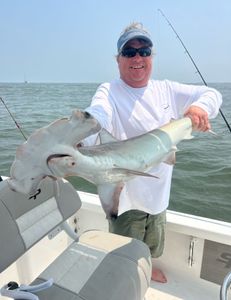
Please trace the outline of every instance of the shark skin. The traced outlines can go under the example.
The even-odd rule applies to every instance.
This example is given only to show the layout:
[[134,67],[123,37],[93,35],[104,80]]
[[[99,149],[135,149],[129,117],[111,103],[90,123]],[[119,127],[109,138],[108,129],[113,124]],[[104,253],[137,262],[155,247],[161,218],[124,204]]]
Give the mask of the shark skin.
[[52,172],[54,176],[63,177],[71,175],[79,176],[93,183],[97,186],[100,201],[108,219],[116,218],[118,213],[119,196],[125,182],[137,176],[156,177],[147,173],[150,169],[162,162],[170,164],[175,164],[175,157],[176,145],[181,141],[185,139],[191,139],[192,125],[190,118],[184,118],[171,122],[166,125],[139,136],[127,140],[119,141],[115,140],[109,133],[104,130],[100,133],[102,144],[88,147],[82,147],[78,149],[75,156],[58,157],[58,156],[48,159],[49,168]]
[[62,156],[66,157],[66,155],[74,155],[78,143],[85,138],[100,131],[101,127],[97,120],[88,113],[80,110],[74,110],[70,118],[64,118],[56,120],[47,126],[37,130],[31,135],[25,143],[18,147],[15,158],[10,171],[10,178],[8,182],[11,189],[25,194],[34,195],[41,180],[47,176],[51,176],[52,178],[56,178],[49,168],[47,162],[48,157]]

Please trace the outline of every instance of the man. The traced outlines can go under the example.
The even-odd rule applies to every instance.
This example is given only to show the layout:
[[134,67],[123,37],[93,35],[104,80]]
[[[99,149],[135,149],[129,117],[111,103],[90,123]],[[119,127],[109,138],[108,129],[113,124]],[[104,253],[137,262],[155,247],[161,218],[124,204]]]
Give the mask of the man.
[[[217,116],[222,100],[220,93],[214,89],[203,86],[187,85],[169,81],[158,81],[150,79],[153,60],[153,44],[150,36],[140,23],[133,23],[125,29],[119,38],[117,44],[118,53],[116,57],[121,78],[101,85],[94,96],[90,107],[85,109],[100,122],[101,126],[111,133],[115,138],[122,140],[137,136],[166,124],[172,119],[176,119],[186,116],[191,118],[194,130],[205,131],[210,129],[209,119]],[[109,230],[115,233],[136,238],[145,242],[149,246],[153,259],[162,255],[164,247],[166,212],[169,202],[170,189],[172,176],[172,166],[162,163],[152,169],[150,173],[161,178],[157,180],[152,178],[138,177],[127,182],[120,193],[118,218],[109,220]],[[162,271],[155,268],[155,261],[153,260],[152,280],[166,282],[166,278]]]

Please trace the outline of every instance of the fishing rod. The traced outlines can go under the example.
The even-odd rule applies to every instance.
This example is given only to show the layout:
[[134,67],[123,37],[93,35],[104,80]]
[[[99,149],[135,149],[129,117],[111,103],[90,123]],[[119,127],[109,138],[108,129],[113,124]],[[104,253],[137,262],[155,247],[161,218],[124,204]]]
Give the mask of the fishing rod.
[[2,102],[6,109],[9,114],[17,127],[21,133],[25,140],[27,140],[27,139],[23,131],[20,126],[17,122],[13,115],[12,114],[2,98],[3,97],[0,97],[0,101]]
[[[171,23],[165,15],[161,9],[158,9],[158,10],[169,25],[173,31],[183,47],[186,53],[190,59],[194,66],[196,70],[203,82],[205,86],[208,86],[200,71],[191,55],[190,54],[187,48],[180,37]],[[219,109],[219,111],[224,121],[230,132],[231,134],[231,128],[228,122],[221,109]]]

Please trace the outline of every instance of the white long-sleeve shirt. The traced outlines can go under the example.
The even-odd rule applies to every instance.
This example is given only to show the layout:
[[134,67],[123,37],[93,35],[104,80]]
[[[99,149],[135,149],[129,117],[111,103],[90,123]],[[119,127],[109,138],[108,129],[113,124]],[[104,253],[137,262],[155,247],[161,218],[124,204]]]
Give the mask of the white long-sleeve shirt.
[[[213,118],[217,116],[222,100],[221,94],[217,90],[205,86],[187,85],[169,81],[163,81],[149,80],[148,85],[142,88],[132,88],[120,79],[118,79],[109,83],[105,83],[99,86],[93,98],[90,106],[86,110],[98,120],[103,128],[110,132],[113,136],[119,140],[127,139],[142,134],[159,127],[167,123],[172,119],[176,119],[180,118],[189,106],[193,104],[202,108],[208,113],[209,118]],[[159,179],[155,179],[146,177],[137,177],[126,182],[120,196],[119,209],[118,215],[126,211],[133,209],[141,210],[151,214],[157,214],[168,208],[170,192],[172,173],[173,167],[164,163],[162,163],[152,169],[149,173],[159,177]],[[88,145],[91,144],[94,138],[88,138],[83,143]]]

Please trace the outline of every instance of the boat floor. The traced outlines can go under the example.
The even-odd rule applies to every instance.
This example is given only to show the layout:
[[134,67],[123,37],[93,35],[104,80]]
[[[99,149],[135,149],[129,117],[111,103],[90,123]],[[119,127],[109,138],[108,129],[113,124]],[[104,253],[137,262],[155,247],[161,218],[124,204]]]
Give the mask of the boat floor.
[[[220,286],[205,280],[199,278],[195,278],[194,274],[189,275],[181,271],[177,272],[177,265],[175,269],[168,261],[167,255],[165,255],[155,261],[157,267],[163,271],[167,278],[168,282],[166,283],[160,283],[152,281],[145,296],[145,300],[219,300],[219,294]],[[15,272],[14,263],[7,271],[0,274],[0,286],[9,281],[15,281],[23,283],[28,283],[33,279],[65,249],[69,243],[64,236],[62,238],[63,233],[61,233],[51,241],[46,238],[44,239],[44,243],[40,243],[36,245],[18,260],[16,264],[20,274],[21,274],[21,280],[18,280]],[[0,296],[0,300],[8,299]],[[35,256],[37,260],[33,260]],[[44,257],[44,252],[47,255]]]
[[218,285],[202,279],[196,279],[181,273],[177,273],[177,268],[174,270],[170,269],[169,266],[161,261],[156,262],[158,268],[159,268],[163,271],[167,278],[167,283],[160,283],[152,281],[150,286],[145,296],[145,300],[219,300],[220,286]]
[[[219,296],[220,286],[205,280],[199,278],[195,278],[194,274],[189,275],[181,271],[177,272],[177,265],[175,269],[168,261],[167,257],[164,255],[159,259],[155,260],[156,266],[162,270],[166,276],[168,281],[167,283],[160,283],[152,281],[145,296],[145,300],[218,300]],[[21,277],[21,283],[28,283],[34,278],[62,252],[66,248],[69,243],[64,236],[63,233],[61,233],[51,241],[46,238],[44,239],[44,243],[40,243],[36,245],[18,260],[17,267],[22,276]],[[15,272],[14,264],[7,271],[0,274],[0,286],[11,280],[17,281],[19,282]],[[0,296],[0,300],[8,299]],[[33,260],[35,256],[37,260]],[[47,255],[44,257],[44,252]],[[28,271],[24,272],[26,268]]]

